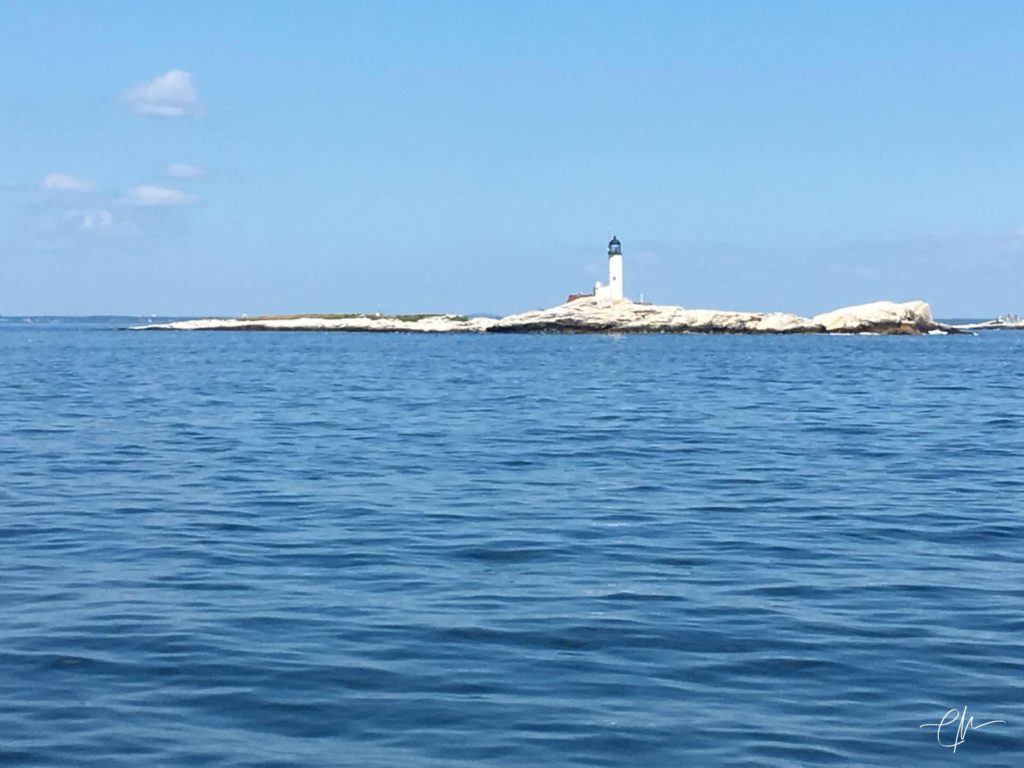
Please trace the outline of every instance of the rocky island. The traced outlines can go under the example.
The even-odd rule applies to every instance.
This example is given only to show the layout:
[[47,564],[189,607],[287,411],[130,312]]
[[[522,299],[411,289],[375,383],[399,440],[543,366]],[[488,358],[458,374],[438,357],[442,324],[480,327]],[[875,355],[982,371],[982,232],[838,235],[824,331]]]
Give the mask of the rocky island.
[[843,308],[808,318],[786,313],[765,313],[696,309],[587,296],[550,308],[511,315],[500,319],[439,314],[435,315],[388,316],[371,314],[270,316],[192,320],[137,326],[133,330],[341,331],[358,332],[486,333],[589,333],[622,334],[677,333],[732,334],[883,334],[910,335],[956,333],[958,329],[934,321],[929,305],[921,301],[898,303],[883,301]]
[[1016,315],[1006,315],[987,321],[974,323],[960,324],[955,326],[958,330],[965,331],[990,330],[1024,330],[1024,319]]
[[287,315],[191,320],[141,326],[134,330],[359,331],[360,332],[630,334],[672,333],[733,334],[866,334],[911,335],[958,333],[959,329],[935,322],[928,304],[922,301],[898,303],[884,301],[846,307],[812,317],[783,313],[767,313],[696,309],[631,301],[625,297],[622,244],[614,235],[608,244],[608,284],[596,282],[591,292],[570,295],[565,303],[553,307],[497,318],[441,314],[429,315],[333,314]]
[[826,333],[868,333],[917,335],[934,331],[948,333],[951,329],[934,321],[928,304],[920,301],[897,303],[885,301],[839,309],[810,318],[784,313],[762,313],[683,308],[678,306],[635,303],[625,299],[610,301],[592,298],[583,298],[549,309],[509,316],[488,327],[489,332],[648,333],[787,334]]

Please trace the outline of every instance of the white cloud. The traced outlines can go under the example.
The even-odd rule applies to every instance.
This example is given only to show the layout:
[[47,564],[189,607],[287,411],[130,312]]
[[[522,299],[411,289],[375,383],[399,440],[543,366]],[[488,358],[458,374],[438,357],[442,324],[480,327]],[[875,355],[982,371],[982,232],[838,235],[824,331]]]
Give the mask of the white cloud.
[[198,196],[186,193],[176,189],[152,185],[140,185],[128,191],[124,199],[129,204],[144,206],[184,206],[197,204],[201,201]]
[[199,166],[181,163],[173,163],[167,167],[166,171],[167,175],[174,178],[187,179],[192,179],[201,177],[205,175],[205,169]]
[[93,186],[92,182],[86,179],[68,174],[60,173],[51,173],[44,177],[40,184],[40,189],[48,191],[82,191],[91,189]]
[[182,70],[171,70],[146,83],[134,87],[127,94],[127,98],[137,113],[165,117],[180,117],[199,114],[200,110],[199,99],[190,73]]

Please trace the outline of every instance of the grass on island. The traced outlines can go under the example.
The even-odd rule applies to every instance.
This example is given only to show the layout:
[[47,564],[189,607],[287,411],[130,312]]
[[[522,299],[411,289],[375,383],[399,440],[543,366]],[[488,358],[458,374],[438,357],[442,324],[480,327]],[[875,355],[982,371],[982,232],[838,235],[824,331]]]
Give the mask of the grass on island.
[[247,316],[240,318],[249,321],[294,320],[302,318],[334,320],[345,319],[393,320],[411,323],[430,318],[442,318],[456,322],[467,322],[471,318],[461,315],[447,315],[442,313],[404,314],[395,315],[371,313],[304,313],[300,314]]

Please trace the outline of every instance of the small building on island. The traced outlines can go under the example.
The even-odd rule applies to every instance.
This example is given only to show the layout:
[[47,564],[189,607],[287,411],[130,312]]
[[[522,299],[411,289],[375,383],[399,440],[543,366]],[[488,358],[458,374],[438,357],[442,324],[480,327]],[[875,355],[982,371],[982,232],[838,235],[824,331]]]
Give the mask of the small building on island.
[[609,276],[607,286],[599,281],[595,283],[593,291],[587,294],[570,294],[567,300],[569,302],[582,298],[592,297],[600,299],[619,300],[624,299],[623,284],[623,265],[621,249],[621,244],[617,237],[613,236],[608,245],[608,262]]

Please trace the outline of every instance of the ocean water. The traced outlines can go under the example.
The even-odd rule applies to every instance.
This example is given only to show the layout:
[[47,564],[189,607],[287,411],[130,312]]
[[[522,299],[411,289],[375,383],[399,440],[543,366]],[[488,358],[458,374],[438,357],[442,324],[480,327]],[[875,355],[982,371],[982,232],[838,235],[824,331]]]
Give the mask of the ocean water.
[[[853,766],[1021,766],[1024,759],[1024,336],[1008,332],[959,337],[451,336],[236,333],[133,333],[117,330],[124,320],[0,322],[0,765],[7,766]],[[976,721],[1006,721],[967,733],[955,754],[921,726],[965,705]],[[938,735],[951,744],[956,725]]]

